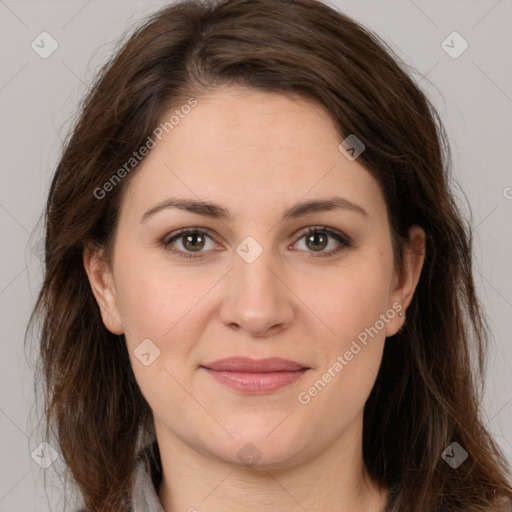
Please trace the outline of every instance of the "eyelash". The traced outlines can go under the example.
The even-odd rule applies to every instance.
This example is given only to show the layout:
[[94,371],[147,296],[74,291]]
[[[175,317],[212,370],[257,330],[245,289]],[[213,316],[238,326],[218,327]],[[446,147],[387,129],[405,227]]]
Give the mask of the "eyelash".
[[[320,233],[324,233],[338,241],[341,245],[341,246],[326,253],[322,252],[315,255],[314,257],[324,258],[333,256],[337,254],[345,248],[351,247],[351,242],[348,237],[338,232],[323,226],[316,227],[310,227],[307,231],[302,233],[297,241],[306,236]],[[170,249],[169,246],[176,240],[188,234],[200,234],[213,239],[209,232],[199,228],[185,228],[175,233],[170,237],[165,237],[160,241],[165,250],[169,250],[174,253],[179,257],[187,259],[202,258],[201,251],[195,254],[175,249],[174,248]],[[306,251],[310,253],[314,251]]]

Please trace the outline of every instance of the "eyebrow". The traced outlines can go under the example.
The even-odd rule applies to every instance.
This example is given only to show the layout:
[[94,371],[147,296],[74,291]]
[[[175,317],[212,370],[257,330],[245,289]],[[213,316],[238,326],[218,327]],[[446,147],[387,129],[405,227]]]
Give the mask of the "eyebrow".
[[[157,204],[146,211],[141,218],[142,223],[152,216],[161,211],[167,209],[178,209],[204,216],[224,220],[231,220],[232,216],[228,209],[220,205],[206,201],[199,201],[188,199],[169,198]],[[311,213],[316,212],[331,211],[337,209],[342,209],[357,213],[364,217],[370,217],[363,207],[344,198],[335,196],[330,198],[313,200],[308,201],[297,204],[285,211],[282,217],[285,220],[296,219]]]

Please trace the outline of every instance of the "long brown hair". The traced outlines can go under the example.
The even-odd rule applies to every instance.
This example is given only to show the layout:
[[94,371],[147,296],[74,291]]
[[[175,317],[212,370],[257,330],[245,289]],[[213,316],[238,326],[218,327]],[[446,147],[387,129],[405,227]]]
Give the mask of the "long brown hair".
[[[363,456],[368,472],[378,483],[397,490],[392,501],[392,511],[471,511],[498,510],[498,500],[512,501],[509,465],[484,425],[480,410],[489,330],[475,291],[472,270],[471,230],[450,193],[450,154],[445,132],[435,109],[410,76],[402,62],[381,39],[346,16],[315,0],[228,0],[204,2],[188,0],[166,6],[141,23],[101,71],[82,104],[78,120],[66,143],[50,188],[44,219],[46,232],[44,281],[28,325],[40,320],[36,392],[41,383],[44,394],[44,419],[46,440],[58,446],[71,476],[82,495],[87,511],[120,512],[127,508],[135,459],[153,433],[151,411],[134,378],[125,343],[105,328],[82,262],[85,244],[103,248],[109,264],[122,193],[137,170],[137,164],[100,198],[97,193],[149,138],[168,113],[192,97],[198,100],[220,85],[246,86],[260,91],[298,94],[326,106],[339,129],[340,141],[354,133],[367,147],[358,160],[382,186],[388,206],[397,267],[401,265],[409,226],[421,225],[427,233],[426,261],[402,331],[386,340],[381,369],[364,409]],[[455,441],[468,453],[468,458],[455,470],[442,459],[443,451]]]

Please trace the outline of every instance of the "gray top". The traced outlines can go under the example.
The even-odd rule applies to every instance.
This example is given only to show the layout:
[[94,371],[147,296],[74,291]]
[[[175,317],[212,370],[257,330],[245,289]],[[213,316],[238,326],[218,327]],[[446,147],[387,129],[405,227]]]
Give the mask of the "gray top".
[[144,457],[139,459],[134,472],[134,488],[132,497],[131,512],[165,512],[162,506],[157,493],[156,477],[151,474],[150,471],[154,471],[155,466],[153,464],[149,465],[147,460]]

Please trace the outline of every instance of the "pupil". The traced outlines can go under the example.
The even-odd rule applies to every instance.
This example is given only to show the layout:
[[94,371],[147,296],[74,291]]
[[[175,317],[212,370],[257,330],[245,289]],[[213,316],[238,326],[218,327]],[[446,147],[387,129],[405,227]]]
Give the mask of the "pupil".
[[[189,246],[192,239],[193,241],[196,237],[200,238],[203,236],[200,234],[195,234],[189,235],[191,234],[187,235],[186,234],[184,245],[187,249],[194,249],[195,246],[196,250],[198,247],[197,244],[191,243],[192,247]],[[201,242],[199,242],[199,245],[201,245]],[[203,247],[201,246],[199,248],[200,249]]]
[[317,237],[320,237],[318,238],[323,239],[323,244],[321,241],[321,247],[318,248],[318,245],[316,249],[314,248],[316,247],[312,246],[313,250],[316,250],[325,248],[326,237],[323,235],[318,233],[314,233],[310,235],[308,239],[308,242],[313,241],[313,244],[315,243],[314,241],[317,241],[318,243]]

